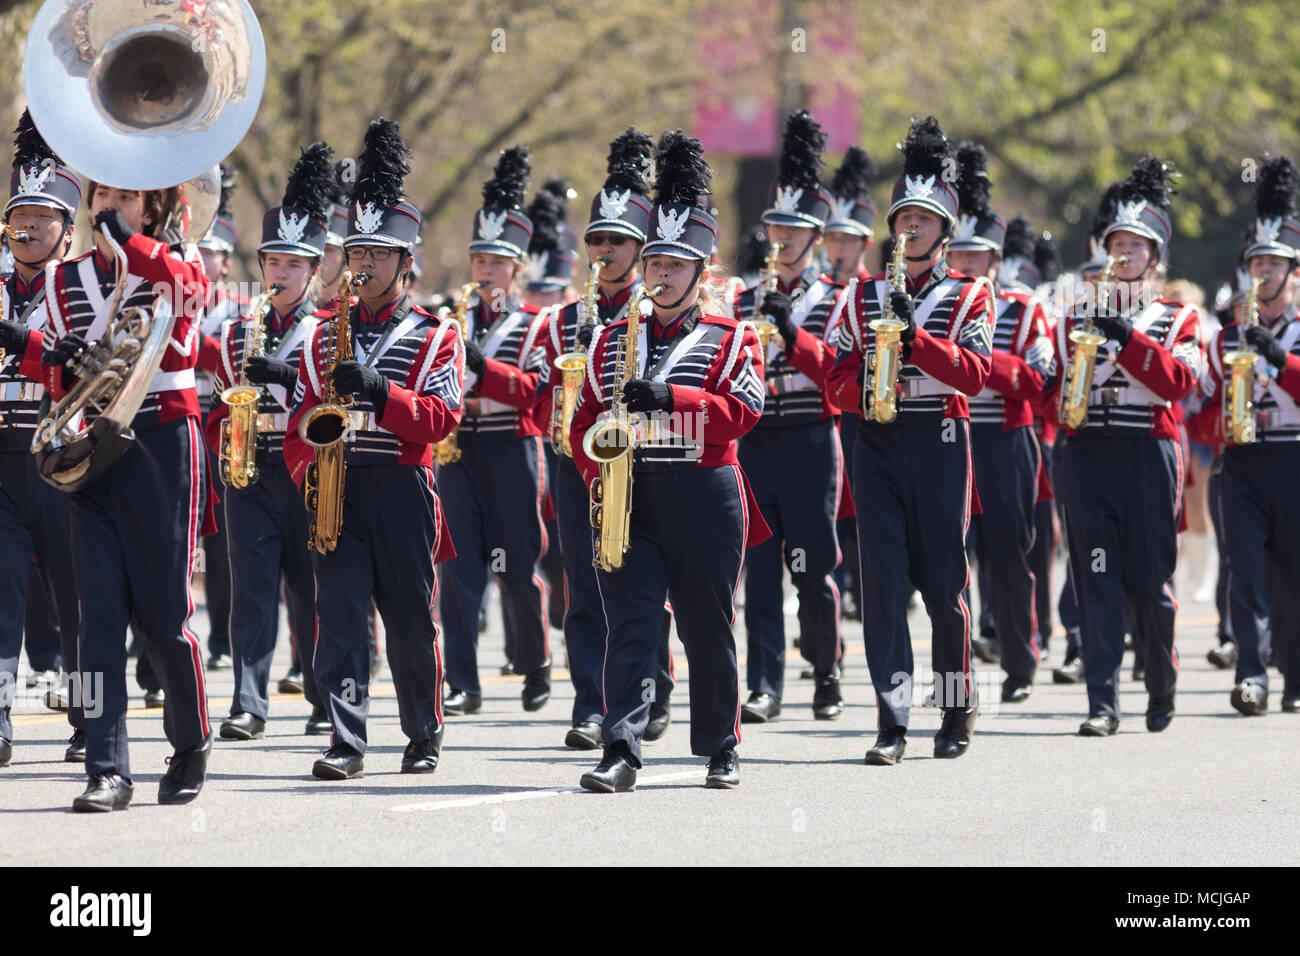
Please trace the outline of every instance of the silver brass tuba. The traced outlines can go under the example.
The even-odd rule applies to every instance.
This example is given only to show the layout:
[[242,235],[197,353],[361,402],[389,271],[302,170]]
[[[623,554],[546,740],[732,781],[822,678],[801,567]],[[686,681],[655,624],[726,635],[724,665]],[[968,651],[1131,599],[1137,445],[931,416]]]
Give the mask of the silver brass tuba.
[[[132,190],[156,190],[181,184],[179,202],[157,237],[169,242],[201,239],[215,217],[220,188],[216,164],[242,140],[258,109],[265,81],[265,50],[259,24],[245,0],[212,0],[198,7],[175,0],[153,0],[147,5],[121,0],[46,0],[28,34],[23,80],[32,118],[51,148],[80,173],[103,185]],[[31,447],[42,478],[61,491],[76,491],[98,478],[126,449],[134,436],[130,425],[150,389],[171,336],[175,317],[165,299],[156,299],[152,307],[121,308],[128,279],[126,254],[104,231],[116,260],[117,279],[106,331],[77,361],[75,386],[43,414]],[[97,417],[85,426],[88,411]]]

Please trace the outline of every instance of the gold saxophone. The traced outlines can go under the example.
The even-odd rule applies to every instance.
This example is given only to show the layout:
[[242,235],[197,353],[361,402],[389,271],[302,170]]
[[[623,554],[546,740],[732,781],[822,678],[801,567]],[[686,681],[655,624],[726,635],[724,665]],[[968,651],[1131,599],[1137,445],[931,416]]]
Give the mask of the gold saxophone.
[[1244,331],[1259,324],[1258,295],[1262,277],[1252,277],[1251,287],[1245,301],[1245,315],[1241,328],[1241,347],[1225,354],[1222,361],[1231,369],[1223,397],[1224,433],[1235,445],[1253,443],[1256,439],[1256,424],[1254,414],[1255,363],[1260,356],[1245,344]]
[[[441,440],[434,444],[433,453],[437,464],[443,465],[459,461],[462,454],[458,444],[459,424]],[[469,295],[481,288],[485,283],[480,281],[466,283],[459,289],[454,315],[462,343],[466,341],[466,321]]]
[[[561,384],[553,389],[553,409],[551,427],[551,446],[554,453],[572,457],[572,450],[569,433],[587,366],[586,347],[577,336],[582,327],[581,321],[575,328],[575,346],[573,350],[557,356],[553,363],[554,368],[561,374]],[[586,323],[597,322],[599,289],[598,280],[600,270],[610,262],[608,258],[600,257],[591,264],[585,292]]]
[[[306,508],[313,514],[307,545],[323,555],[335,549],[342,528],[346,463],[344,455],[344,440],[351,425],[349,410],[354,401],[351,396],[344,398],[338,395],[333,383],[334,372],[340,362],[353,360],[354,355],[350,327],[350,310],[353,285],[363,285],[370,277],[362,273],[355,278],[346,268],[341,275],[335,316],[330,325],[320,404],[313,407],[299,422],[299,434],[302,440],[316,449],[315,462],[308,466],[304,488]],[[306,360],[315,361],[310,353]]]
[[609,572],[621,570],[630,545],[630,526],[632,506],[633,454],[637,442],[636,427],[627,409],[623,396],[623,387],[639,374],[638,344],[641,319],[642,297],[655,298],[667,287],[659,283],[647,292],[644,284],[635,291],[629,302],[626,330],[615,368],[612,398],[608,416],[591,427],[583,438],[583,450],[587,457],[599,463],[599,476],[591,486],[590,521],[597,534],[593,560],[595,566]]
[[[901,363],[901,333],[908,325],[894,315],[888,295],[881,304],[881,317],[870,322],[869,326],[875,334],[874,346],[867,359],[868,371],[863,380],[862,410],[864,418],[880,423],[889,423],[895,420],[897,413],[897,384]],[[888,279],[890,290],[906,292],[905,252],[907,243],[916,237],[913,232],[906,232],[896,237]]]
[[246,335],[239,382],[223,390],[220,399],[228,408],[228,415],[222,426],[222,442],[219,454],[222,481],[227,485],[242,489],[257,481],[259,476],[256,462],[259,406],[263,388],[249,382],[247,374],[248,358],[264,356],[266,338],[265,319],[271,307],[271,299],[282,290],[278,283],[255,299],[250,311],[252,323]]
[[1109,308],[1109,284],[1115,268],[1127,264],[1127,257],[1108,256],[1098,278],[1097,295],[1092,308],[1086,311],[1083,329],[1073,329],[1068,336],[1074,346],[1058,397],[1058,418],[1061,424],[1077,430],[1086,420],[1088,415],[1088,400],[1093,381],[1097,350],[1106,340],[1107,336],[1095,330],[1094,317],[1104,301]]
[[764,364],[767,360],[768,346],[774,336],[779,340],[780,336],[774,323],[761,315],[761,308],[768,294],[777,290],[778,277],[776,269],[779,256],[784,247],[781,243],[772,243],[765,261],[763,279],[755,293],[755,310],[751,324],[759,338]]

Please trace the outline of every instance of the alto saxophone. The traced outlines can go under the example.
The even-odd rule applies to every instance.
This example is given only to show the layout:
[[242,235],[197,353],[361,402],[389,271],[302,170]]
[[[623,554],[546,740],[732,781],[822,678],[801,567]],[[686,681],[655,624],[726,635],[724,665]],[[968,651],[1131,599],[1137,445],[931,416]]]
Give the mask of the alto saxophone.
[[[864,418],[883,424],[894,421],[897,414],[897,384],[901,363],[901,334],[908,324],[895,316],[888,297],[881,303],[881,316],[868,324],[875,335],[874,346],[868,357],[868,374],[864,376],[861,406]],[[915,233],[906,232],[896,237],[888,280],[892,291],[906,292],[905,250],[909,241],[915,238]]]
[[[573,454],[569,436],[569,432],[587,365],[586,347],[577,336],[583,326],[580,322],[575,328],[575,345],[573,350],[557,356],[553,363],[554,368],[561,374],[561,385],[553,388],[553,410],[551,426],[551,447],[554,452],[569,457]],[[599,271],[610,262],[608,258],[602,256],[591,264],[585,292],[586,322],[593,323],[598,315]]]
[[1254,414],[1255,363],[1260,356],[1245,344],[1244,331],[1258,324],[1258,292],[1263,279],[1257,276],[1252,278],[1251,287],[1246,299],[1245,314],[1241,329],[1241,348],[1226,353],[1223,358],[1224,364],[1230,367],[1230,376],[1227,382],[1223,398],[1224,434],[1236,445],[1253,443],[1256,439],[1256,424]]
[[1096,330],[1094,320],[1097,310],[1104,301],[1109,306],[1109,283],[1115,267],[1127,265],[1127,256],[1109,256],[1099,274],[1097,295],[1092,307],[1086,311],[1083,328],[1072,330],[1068,336],[1074,347],[1058,397],[1058,418],[1061,424],[1076,430],[1086,421],[1088,414],[1088,400],[1093,381],[1096,356],[1099,347],[1105,342],[1107,337]]
[[[353,360],[354,355],[350,327],[351,287],[364,284],[370,277],[362,273],[355,278],[346,268],[341,275],[335,316],[328,329],[328,342],[320,403],[312,408],[299,422],[299,435],[304,442],[316,449],[315,461],[308,466],[304,487],[306,508],[313,514],[307,546],[323,554],[333,551],[337,545],[342,526],[346,464],[344,453],[345,439],[351,425],[350,409],[354,399],[338,395],[333,382],[334,372],[340,362]],[[314,356],[308,354],[307,361],[314,361]]]
[[755,311],[751,324],[760,341],[760,350],[765,363],[767,359],[768,346],[774,336],[779,340],[780,336],[774,323],[768,319],[761,317],[760,311],[767,295],[777,290],[778,277],[776,269],[779,256],[784,247],[781,243],[772,243],[765,261],[763,278],[755,294]]
[[242,489],[257,481],[259,476],[256,462],[259,406],[263,388],[249,382],[247,374],[248,358],[264,356],[266,338],[265,319],[271,307],[271,299],[281,291],[282,286],[275,284],[255,300],[250,311],[252,323],[245,337],[244,351],[239,382],[225,389],[219,398],[228,408],[228,415],[222,426],[222,441],[219,457],[222,481],[227,485]]
[[599,475],[591,485],[590,521],[598,536],[594,548],[593,565],[608,572],[620,571],[630,546],[630,526],[632,506],[633,456],[637,441],[636,426],[627,409],[623,396],[623,387],[639,374],[638,346],[641,318],[642,297],[655,298],[667,287],[659,283],[647,293],[644,285],[637,288],[629,303],[626,330],[615,368],[612,399],[608,416],[589,429],[583,439],[583,453],[599,464]]
[[[434,458],[440,466],[459,461],[462,454],[458,444],[459,424],[441,440],[435,443],[433,447]],[[463,345],[467,336],[466,322],[469,295],[486,285],[483,281],[464,283],[458,293],[454,317]]]

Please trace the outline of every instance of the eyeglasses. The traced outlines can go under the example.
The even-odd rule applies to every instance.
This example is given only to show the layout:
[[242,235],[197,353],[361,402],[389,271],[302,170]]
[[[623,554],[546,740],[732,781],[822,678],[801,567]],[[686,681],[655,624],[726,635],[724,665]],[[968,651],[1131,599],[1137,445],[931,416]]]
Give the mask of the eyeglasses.
[[351,262],[359,262],[368,257],[376,263],[387,261],[397,250],[386,247],[361,246],[346,249],[346,257]]

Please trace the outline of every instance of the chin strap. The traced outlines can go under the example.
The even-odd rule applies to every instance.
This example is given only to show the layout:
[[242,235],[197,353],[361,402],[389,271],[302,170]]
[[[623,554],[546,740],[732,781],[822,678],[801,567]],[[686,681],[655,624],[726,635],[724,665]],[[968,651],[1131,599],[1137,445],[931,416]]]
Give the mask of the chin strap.
[[910,262],[920,262],[925,261],[931,258],[940,245],[948,239],[950,235],[949,227],[945,226],[939,237],[931,245],[925,252],[918,256],[905,255],[906,260]]

